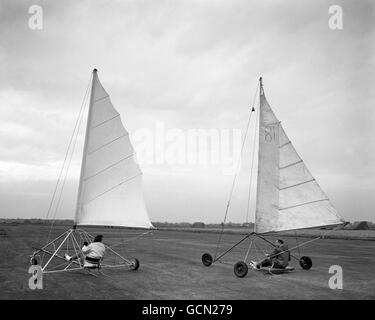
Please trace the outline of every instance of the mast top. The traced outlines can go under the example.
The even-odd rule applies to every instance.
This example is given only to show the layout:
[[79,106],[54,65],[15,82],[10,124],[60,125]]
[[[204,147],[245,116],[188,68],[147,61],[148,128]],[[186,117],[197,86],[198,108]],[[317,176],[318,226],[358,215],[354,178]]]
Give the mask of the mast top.
[[93,69],[93,73],[97,73],[98,70],[95,68]]
[[260,86],[260,95],[264,94],[263,87],[262,77],[259,78]]

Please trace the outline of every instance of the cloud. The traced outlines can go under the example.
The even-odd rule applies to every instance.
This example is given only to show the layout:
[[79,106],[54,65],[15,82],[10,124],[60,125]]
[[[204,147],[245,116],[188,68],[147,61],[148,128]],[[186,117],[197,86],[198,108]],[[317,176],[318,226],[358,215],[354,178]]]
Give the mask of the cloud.
[[[47,181],[51,183],[57,177],[93,67],[99,68],[99,76],[130,133],[143,129],[153,130],[156,123],[162,121],[167,128],[188,129],[244,129],[259,76],[263,76],[267,98],[302,157],[347,220],[370,216],[371,201],[366,199],[359,213],[345,195],[350,191],[341,185],[351,186],[365,182],[367,190],[352,191],[351,196],[363,199],[374,187],[374,97],[374,40],[374,6],[371,1],[336,1],[344,9],[344,30],[334,31],[328,28],[328,3],[324,1],[305,2],[297,1],[122,1],[9,1],[1,1],[0,38],[0,61],[3,69],[0,75],[0,137],[1,181],[6,184],[22,181],[33,183],[35,192]],[[218,212],[225,203],[231,181],[230,177],[218,174],[218,169],[199,166],[173,168],[166,164],[155,164],[144,167],[145,191],[150,201],[149,207],[153,220],[196,220],[219,221],[223,218]],[[44,30],[28,29],[28,7],[33,4],[42,5],[44,14]],[[81,133],[69,179],[74,179],[79,169],[83,138]],[[232,214],[235,219],[243,221],[242,207]],[[238,192],[239,200],[246,194],[245,180]],[[17,214],[31,214],[26,206],[19,206]],[[8,200],[8,208],[14,208],[17,197]],[[73,183],[68,186],[68,194],[74,194]],[[26,193],[19,190],[19,196],[22,200]],[[65,201],[75,203],[73,195]],[[192,203],[191,210],[186,209],[186,203]],[[200,195],[195,191],[201,186]]]

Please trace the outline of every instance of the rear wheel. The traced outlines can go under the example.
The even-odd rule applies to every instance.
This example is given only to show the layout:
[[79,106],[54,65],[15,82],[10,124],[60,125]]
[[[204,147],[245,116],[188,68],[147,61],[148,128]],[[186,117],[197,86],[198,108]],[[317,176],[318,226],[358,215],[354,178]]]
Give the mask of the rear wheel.
[[242,261],[238,261],[234,266],[234,272],[237,277],[242,278],[246,276],[248,272],[248,267],[246,263]]
[[135,258],[131,260],[131,266],[130,264],[129,268],[134,271],[137,270],[138,270],[138,269],[140,265],[139,260]]
[[309,270],[312,266],[312,261],[308,256],[304,256],[300,258],[299,263],[300,261],[300,266],[305,270]]
[[211,265],[213,263],[213,259],[211,255],[208,253],[206,253],[202,255],[202,261],[203,265],[207,266],[207,267]]

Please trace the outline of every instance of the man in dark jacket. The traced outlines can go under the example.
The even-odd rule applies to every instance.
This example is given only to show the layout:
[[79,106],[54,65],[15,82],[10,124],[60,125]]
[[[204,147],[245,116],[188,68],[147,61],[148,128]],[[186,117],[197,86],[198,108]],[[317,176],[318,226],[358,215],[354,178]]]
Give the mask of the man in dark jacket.
[[290,253],[288,249],[288,247],[284,242],[283,240],[279,239],[277,239],[275,248],[271,253],[266,256],[268,257],[264,259],[256,264],[256,266],[258,269],[262,267],[268,267],[279,268],[283,269],[287,267],[290,260]]

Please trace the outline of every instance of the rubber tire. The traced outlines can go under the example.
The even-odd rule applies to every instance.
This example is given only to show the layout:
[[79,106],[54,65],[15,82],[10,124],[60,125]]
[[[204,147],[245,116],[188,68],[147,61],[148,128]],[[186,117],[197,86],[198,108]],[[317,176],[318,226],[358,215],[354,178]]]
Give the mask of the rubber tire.
[[245,262],[241,261],[238,261],[234,266],[234,273],[237,277],[242,278],[246,276],[248,272],[248,266]]
[[129,266],[130,269],[134,271],[138,270],[139,266],[140,268],[140,263],[138,259],[134,258],[131,261],[133,264]]
[[202,256],[201,260],[202,260],[203,265],[207,267],[212,265],[211,264],[213,263],[213,259],[212,256],[208,253],[204,253]]
[[312,265],[312,261],[308,256],[304,256],[302,257],[301,257],[299,261],[300,263],[301,268],[305,270],[307,270],[311,269]]

